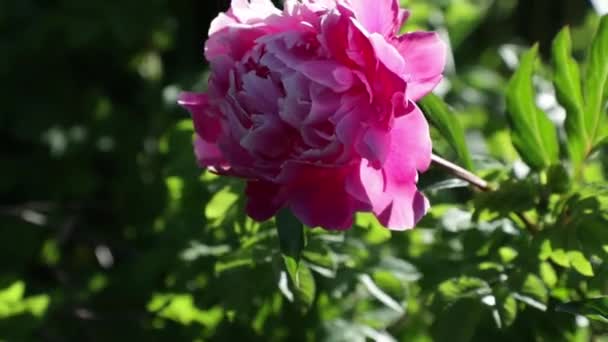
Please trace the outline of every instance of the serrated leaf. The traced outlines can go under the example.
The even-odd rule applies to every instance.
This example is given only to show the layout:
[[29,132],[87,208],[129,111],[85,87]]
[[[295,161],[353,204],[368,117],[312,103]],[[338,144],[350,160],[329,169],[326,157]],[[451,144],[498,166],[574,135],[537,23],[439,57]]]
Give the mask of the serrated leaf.
[[608,323],[608,297],[599,297],[580,301],[565,303],[557,305],[556,310],[573,314],[578,315],[582,315],[588,318],[606,323]]
[[532,80],[539,47],[536,45],[522,56],[520,65],[508,84],[506,97],[509,122],[511,126],[512,140],[521,157],[528,165],[537,170],[541,170],[557,163],[559,155],[559,147],[557,138],[556,129],[545,113],[535,104]]
[[304,240],[304,226],[292,213],[289,209],[282,209],[276,216],[276,222],[279,239],[281,250],[283,254],[292,258],[297,262],[300,258],[305,243]]
[[422,99],[419,103],[430,122],[441,134],[455,151],[464,167],[470,170],[473,170],[473,162],[468,148],[466,144],[464,131],[456,116],[450,111],[447,105],[437,96],[433,94],[429,94]]
[[572,57],[572,53],[570,31],[567,26],[555,37],[552,50],[554,69],[555,67],[554,82],[558,99],[560,103],[567,111],[566,123],[565,124],[568,137],[568,148],[572,159],[575,165],[579,165],[586,157],[586,149],[590,142],[585,122],[584,102],[581,84],[580,70],[577,63]]
[[607,60],[608,52],[608,15],[601,18],[600,25],[592,44],[588,60],[588,67],[585,80],[584,94],[586,103],[585,110],[585,117],[586,129],[589,134],[589,138],[592,144],[588,149],[587,153],[591,152],[595,145],[604,139],[608,133],[606,122],[605,104],[606,100],[606,90],[608,87],[608,64]]

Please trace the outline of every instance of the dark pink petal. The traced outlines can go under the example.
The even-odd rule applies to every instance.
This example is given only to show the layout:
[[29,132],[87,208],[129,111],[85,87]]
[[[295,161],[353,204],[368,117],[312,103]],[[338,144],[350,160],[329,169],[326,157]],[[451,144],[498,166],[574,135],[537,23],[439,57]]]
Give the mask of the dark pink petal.
[[357,151],[363,158],[368,160],[373,167],[380,169],[385,162],[390,152],[391,142],[391,134],[389,130],[376,126],[372,126],[367,129],[360,140],[358,142],[356,146]]
[[348,168],[341,169],[335,168],[323,168],[308,164],[289,162],[285,166],[279,180],[288,184],[288,189],[289,206],[297,218],[306,225],[313,227],[319,226],[333,230],[344,230],[352,227],[355,212],[364,208],[363,204],[355,199],[346,192],[345,186],[346,176],[349,171]]
[[194,149],[196,158],[199,166],[204,167],[225,168],[229,167],[222,153],[216,144],[207,142],[197,135],[196,134],[194,142]]
[[197,93],[185,92],[180,94],[178,101],[180,105],[189,110],[192,116],[196,133],[204,140],[210,143],[214,143],[218,138],[221,133],[221,123],[219,119],[212,115],[212,109],[210,108],[207,95],[203,93]]
[[342,92],[347,90],[352,87],[354,80],[354,76],[351,70],[334,62],[324,61],[311,61],[300,64],[296,69],[312,81],[324,86],[336,92]]
[[251,153],[259,158],[277,158],[286,154],[289,149],[288,138],[289,140],[288,132],[285,127],[278,118],[265,115],[256,115],[252,118],[254,125],[247,134],[242,137],[240,141],[241,146]]
[[284,199],[281,195],[281,186],[269,182],[261,181],[249,181],[247,184],[246,191],[247,199],[246,210],[248,215],[255,220],[260,221],[264,221],[269,219],[275,215],[284,205]]

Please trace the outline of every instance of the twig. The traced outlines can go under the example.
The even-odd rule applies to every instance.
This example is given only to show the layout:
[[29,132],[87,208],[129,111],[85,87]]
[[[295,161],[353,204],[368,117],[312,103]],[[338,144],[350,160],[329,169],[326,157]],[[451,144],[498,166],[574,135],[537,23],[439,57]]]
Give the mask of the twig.
[[483,191],[491,191],[492,189],[486,181],[469,171],[432,153],[431,159],[433,163],[447,171],[458,178],[463,180]]
[[[467,170],[432,153],[431,161],[436,165],[440,167],[456,177],[465,181],[482,191],[487,192],[495,190],[489,184],[489,183],[478,176]],[[530,220],[525,214],[526,213],[518,212],[514,214],[525,224],[527,230],[534,235],[540,231],[537,225]]]

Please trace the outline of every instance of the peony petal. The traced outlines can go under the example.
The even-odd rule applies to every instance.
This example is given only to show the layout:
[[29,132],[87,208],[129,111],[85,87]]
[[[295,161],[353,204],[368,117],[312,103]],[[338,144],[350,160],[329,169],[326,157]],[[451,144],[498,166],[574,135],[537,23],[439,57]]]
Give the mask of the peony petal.
[[241,146],[258,158],[268,158],[272,159],[281,157],[289,151],[290,145],[285,143],[289,139],[288,132],[284,126],[278,118],[267,115],[254,115],[252,118],[254,125],[247,134],[242,137],[240,141]]
[[221,132],[221,123],[219,119],[211,114],[211,109],[208,100],[208,96],[203,93],[184,92],[179,95],[178,104],[189,110],[192,116],[196,133],[204,140],[210,143],[216,142]]
[[365,28],[369,33],[378,33],[386,37],[396,32],[402,24],[405,15],[400,10],[398,0],[378,0],[374,1],[366,0],[350,0],[350,5],[357,19]]
[[196,134],[194,142],[194,150],[197,161],[200,167],[204,167],[227,168],[228,164],[225,159],[222,153],[216,144],[207,142],[197,135]]
[[361,140],[358,142],[356,147],[357,151],[363,158],[368,160],[371,165],[376,168],[381,168],[384,163],[385,162],[390,151],[391,143],[391,133],[386,129],[374,126],[366,130]]
[[354,197],[361,201],[370,203],[374,212],[382,224],[390,229],[401,230],[412,228],[425,213],[428,207],[423,196],[418,191],[416,186],[417,178],[417,170],[423,171],[427,169],[430,163],[431,149],[431,143],[428,125],[421,112],[417,107],[412,112],[395,120],[391,135],[390,152],[381,170],[374,167],[364,160],[360,164],[359,173],[351,176],[346,183],[348,192]]
[[283,207],[285,202],[281,194],[282,187],[275,184],[263,181],[249,181],[247,184],[246,191],[247,199],[246,210],[248,215],[255,220],[260,221],[266,221],[272,217]]
[[254,112],[261,113],[278,113],[278,99],[282,96],[281,91],[275,83],[271,79],[258,76],[254,70],[243,75],[241,79],[243,91],[242,94],[245,101]]
[[441,80],[447,57],[447,46],[440,38],[438,34],[433,32],[414,32],[402,36],[398,38],[396,43],[398,52],[403,56],[405,63],[405,78],[408,83],[408,90],[407,97],[415,101],[421,98],[432,90]]
[[231,7],[228,13],[235,18],[241,23],[252,24],[252,23],[261,22],[273,15],[280,15],[281,11],[274,6],[271,0],[232,0]]
[[329,88],[336,92],[343,92],[352,87],[355,79],[351,70],[337,63],[328,61],[309,61],[301,64],[297,66],[297,70],[306,76],[312,81]]
[[403,75],[406,71],[406,65],[404,59],[398,50],[391,44],[382,36],[376,33],[372,33],[369,38],[372,45],[374,49],[375,54],[378,60],[382,62],[386,67],[390,71],[398,75]]
[[297,218],[306,225],[313,227],[320,226],[327,229],[336,230],[343,230],[352,228],[355,211],[369,209],[347,193],[345,187],[346,176],[351,170],[347,168],[324,168],[302,163],[289,162],[284,165],[283,171],[279,179],[288,185],[289,206]]

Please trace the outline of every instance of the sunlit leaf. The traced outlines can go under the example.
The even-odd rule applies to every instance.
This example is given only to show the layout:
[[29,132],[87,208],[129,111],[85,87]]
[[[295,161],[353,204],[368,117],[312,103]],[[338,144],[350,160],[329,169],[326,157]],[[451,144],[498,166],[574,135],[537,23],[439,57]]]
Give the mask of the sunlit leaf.
[[593,269],[591,264],[587,258],[579,251],[568,251],[568,258],[572,267],[573,268],[582,275],[590,277],[594,275]]
[[506,95],[508,116],[512,131],[512,140],[522,159],[533,168],[538,170],[546,168],[558,162],[559,148],[557,138],[556,129],[545,113],[536,106],[532,80],[539,47],[536,45],[522,56],[520,66],[510,80]]
[[589,134],[586,129],[584,105],[580,71],[578,65],[572,56],[570,30],[567,26],[558,34],[553,43],[553,62],[555,69],[554,82],[559,102],[567,109],[566,128],[568,135],[568,145],[571,158],[577,165],[581,163],[586,156],[586,150],[589,143]]
[[286,269],[292,284],[296,299],[304,308],[306,311],[312,304],[316,295],[316,283],[310,268],[302,261],[299,262],[289,256],[285,255],[283,256],[285,267]]
[[601,19],[599,28],[593,41],[591,49],[589,53],[588,66],[584,84],[585,107],[585,126],[589,136],[589,140],[592,145],[587,147],[587,153],[591,152],[595,145],[604,139],[608,133],[608,127],[606,127],[606,112],[605,108],[606,100],[606,90],[608,86],[608,64],[605,57],[608,56],[608,16],[605,16]]

